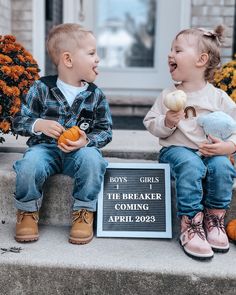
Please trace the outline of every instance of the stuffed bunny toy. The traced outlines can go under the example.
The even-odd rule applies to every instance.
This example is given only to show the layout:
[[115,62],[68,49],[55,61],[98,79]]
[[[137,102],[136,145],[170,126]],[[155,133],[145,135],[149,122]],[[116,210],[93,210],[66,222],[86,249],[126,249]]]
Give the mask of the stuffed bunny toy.
[[[225,113],[221,111],[216,111],[210,113],[206,115],[200,115],[197,120],[198,124],[202,127],[206,135],[206,136],[211,135],[215,137],[219,138],[224,141],[227,140],[236,129],[236,121],[231,117]],[[235,166],[236,164],[235,160],[234,155],[230,155],[229,158],[232,164]],[[236,177],[233,186],[235,190],[236,188]]]
[[230,137],[233,132],[236,131],[236,121],[231,117],[225,113],[221,111],[216,111],[208,114],[199,116],[197,120],[198,124],[202,127],[206,135],[211,135],[220,139],[225,140]]

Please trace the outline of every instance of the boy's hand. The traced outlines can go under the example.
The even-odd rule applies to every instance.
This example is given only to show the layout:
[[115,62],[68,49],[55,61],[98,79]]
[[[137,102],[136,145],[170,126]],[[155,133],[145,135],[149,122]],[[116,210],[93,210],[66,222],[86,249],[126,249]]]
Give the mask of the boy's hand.
[[220,139],[209,135],[208,137],[211,141],[211,143],[204,143],[199,146],[199,152],[204,156],[208,157],[216,155],[229,155],[235,152],[236,148],[235,144],[233,142],[229,141],[225,142]]
[[87,136],[85,132],[79,129],[80,137],[77,141],[72,141],[66,138],[67,144],[62,143],[58,145],[58,148],[62,150],[63,152],[68,153],[79,149],[83,147],[88,143]]
[[180,120],[184,118],[184,110],[181,110],[177,112],[175,111],[168,110],[166,113],[165,122],[165,126],[172,129],[172,128],[176,127]]
[[56,139],[65,131],[65,128],[60,124],[57,121],[40,119],[35,123],[34,130],[36,132],[41,132],[48,136],[53,138]]

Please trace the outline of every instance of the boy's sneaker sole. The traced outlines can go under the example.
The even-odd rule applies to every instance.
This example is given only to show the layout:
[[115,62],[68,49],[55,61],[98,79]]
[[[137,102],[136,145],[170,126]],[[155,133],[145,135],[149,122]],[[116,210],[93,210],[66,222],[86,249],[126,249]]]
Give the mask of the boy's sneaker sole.
[[84,238],[79,238],[69,237],[69,242],[73,244],[81,244],[81,245],[89,243],[93,238],[93,233],[90,237]]
[[24,243],[37,241],[39,239],[39,235],[35,236],[31,236],[19,237],[15,236],[15,239],[17,242]]

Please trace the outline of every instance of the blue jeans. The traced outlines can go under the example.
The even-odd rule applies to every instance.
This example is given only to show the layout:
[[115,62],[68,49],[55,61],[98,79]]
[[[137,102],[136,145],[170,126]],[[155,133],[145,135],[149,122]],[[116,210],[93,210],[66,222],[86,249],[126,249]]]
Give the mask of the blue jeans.
[[31,212],[38,211],[42,204],[43,192],[43,185],[48,177],[58,173],[64,174],[74,178],[73,199],[73,204],[72,209],[77,210],[84,208],[90,211],[96,211],[97,198],[106,169],[108,163],[102,156],[100,151],[94,147],[85,147],[73,152],[67,153],[62,152],[56,145],[50,144],[39,144],[28,148],[21,160],[16,161],[13,167],[16,173],[16,181],[15,204],[16,208],[22,210]]
[[160,163],[170,163],[171,175],[175,180],[176,190],[177,212],[178,216],[186,215],[191,218],[205,207],[215,209],[225,209],[229,208],[232,196],[232,188],[234,177],[236,177],[236,172],[228,157],[226,156],[219,156],[207,157],[199,156],[196,150],[178,146],[172,146],[168,147],[161,148],[159,159]]

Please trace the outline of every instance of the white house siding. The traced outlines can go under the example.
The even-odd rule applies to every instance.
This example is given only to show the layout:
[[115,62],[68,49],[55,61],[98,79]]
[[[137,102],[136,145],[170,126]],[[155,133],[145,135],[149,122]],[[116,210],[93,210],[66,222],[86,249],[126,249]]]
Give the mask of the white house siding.
[[0,35],[10,34],[11,32],[11,0],[0,0]]
[[235,4],[235,0],[192,0],[192,19],[191,17],[193,27],[200,27],[213,28],[219,24],[223,24],[227,26],[226,37],[226,43],[222,51],[222,63],[226,62],[232,58],[233,35],[234,15]]
[[16,36],[17,40],[28,50],[32,53],[32,30],[33,26],[32,19],[32,0],[11,0],[12,4],[12,34]]

